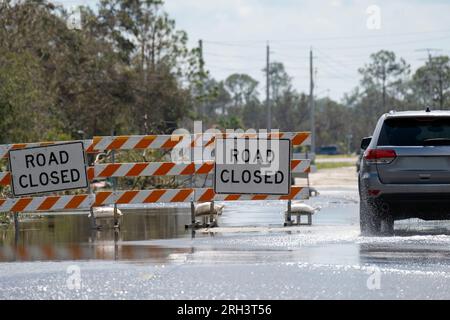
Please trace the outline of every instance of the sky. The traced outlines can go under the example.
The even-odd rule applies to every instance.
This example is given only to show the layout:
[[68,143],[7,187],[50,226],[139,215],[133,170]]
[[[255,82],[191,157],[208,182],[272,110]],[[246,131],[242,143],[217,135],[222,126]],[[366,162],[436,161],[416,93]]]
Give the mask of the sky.
[[[187,31],[189,38],[189,47],[197,46],[199,39],[203,40],[204,56],[206,67],[214,78],[222,80],[232,73],[247,73],[260,82],[259,93],[263,96],[265,89],[265,77],[262,71],[266,62],[266,44],[270,45],[271,61],[283,62],[288,73],[292,78],[293,88],[300,92],[309,92],[309,49],[313,50],[315,93],[317,97],[329,97],[339,100],[357,86],[361,77],[358,73],[358,69],[368,62],[370,54],[382,49],[391,50],[411,64],[412,70],[425,63],[429,48],[432,55],[445,54],[450,56],[450,1],[438,0],[423,1],[415,0],[379,1],[349,0],[165,0],[165,9],[176,22],[177,28]],[[71,0],[64,3],[68,6],[79,4],[88,4],[95,7],[96,0]]]

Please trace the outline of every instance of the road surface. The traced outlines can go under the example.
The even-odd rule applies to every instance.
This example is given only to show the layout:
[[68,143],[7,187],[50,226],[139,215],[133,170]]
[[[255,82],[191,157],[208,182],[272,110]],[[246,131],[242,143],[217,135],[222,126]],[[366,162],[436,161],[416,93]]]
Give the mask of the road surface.
[[23,221],[19,239],[15,238],[11,228],[0,230],[0,299],[182,299],[450,299],[450,224],[446,222],[425,222],[414,220],[396,222],[394,237],[361,237],[359,233],[357,185],[354,167],[319,171],[310,179],[321,193],[307,202],[320,210],[313,218],[313,227],[281,228],[286,203],[278,202],[226,203],[225,211],[220,218],[220,230],[184,231],[184,224],[189,222],[189,211],[187,207],[127,211],[119,234],[109,230],[90,232],[86,215],[49,217],[36,220]]

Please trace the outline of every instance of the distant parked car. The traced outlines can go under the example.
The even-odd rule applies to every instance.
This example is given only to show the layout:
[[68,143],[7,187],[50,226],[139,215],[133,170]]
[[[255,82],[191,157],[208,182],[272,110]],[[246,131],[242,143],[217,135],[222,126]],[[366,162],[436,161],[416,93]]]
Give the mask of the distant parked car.
[[336,155],[340,153],[339,150],[339,148],[335,145],[330,145],[326,146],[323,146],[319,148],[318,154],[325,155]]
[[360,222],[362,234],[375,235],[393,233],[394,220],[413,218],[419,218],[425,220],[439,220],[450,219],[450,111],[427,111],[390,112],[381,116],[376,126],[372,137],[362,139],[361,147],[364,151],[359,167]]

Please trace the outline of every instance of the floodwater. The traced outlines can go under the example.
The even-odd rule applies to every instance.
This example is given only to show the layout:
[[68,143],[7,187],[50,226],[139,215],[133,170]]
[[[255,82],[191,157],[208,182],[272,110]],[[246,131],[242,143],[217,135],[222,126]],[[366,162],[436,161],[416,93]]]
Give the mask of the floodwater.
[[[95,299],[100,298],[183,299],[310,299],[423,298],[450,299],[450,222],[409,220],[395,222],[395,237],[361,237],[359,233],[358,202],[357,189],[353,187],[319,189],[320,195],[306,202],[321,209],[313,217],[313,226],[282,227],[286,202],[227,202],[224,212],[219,218],[219,228],[193,232],[184,226],[190,222],[190,211],[187,205],[144,209],[121,208],[124,214],[120,230],[109,229],[91,230],[86,212],[70,215],[48,215],[34,219],[28,218],[20,222],[20,231],[16,236],[13,226],[0,228],[0,299],[28,298],[33,299]],[[80,270],[80,287],[72,288],[67,284],[73,265]]]
[[185,225],[189,223],[190,217],[188,209],[184,208],[164,208],[150,209],[122,209],[125,214],[122,218],[120,230],[111,229],[112,219],[103,219],[98,222],[102,228],[98,230],[91,229],[87,212],[76,212],[69,214],[48,214],[38,217],[27,217],[20,221],[18,234],[15,233],[14,226],[0,228],[0,261],[34,261],[57,260],[85,260],[94,259],[113,260],[130,259],[135,255],[142,258],[148,258],[163,259],[165,255],[170,254],[170,250],[151,246],[147,248],[127,245],[127,241],[134,241],[156,239],[166,239],[190,236],[189,232],[185,229]]

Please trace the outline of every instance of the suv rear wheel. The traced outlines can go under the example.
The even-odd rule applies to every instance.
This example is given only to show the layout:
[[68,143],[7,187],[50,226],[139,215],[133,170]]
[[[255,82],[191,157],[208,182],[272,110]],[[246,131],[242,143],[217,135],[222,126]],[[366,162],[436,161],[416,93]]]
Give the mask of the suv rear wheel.
[[360,199],[360,222],[361,234],[364,236],[369,236],[392,235],[393,233],[394,220],[391,213],[389,212],[389,208],[380,203],[373,201],[368,200]]
[[360,227],[362,236],[378,235],[381,230],[381,222],[380,215],[377,211],[375,206],[366,202],[366,200],[360,199]]

